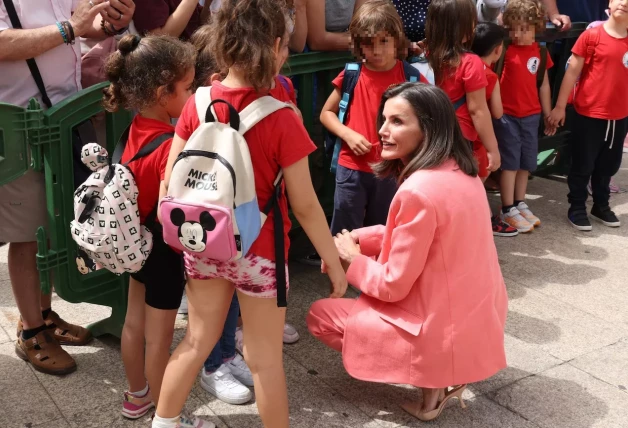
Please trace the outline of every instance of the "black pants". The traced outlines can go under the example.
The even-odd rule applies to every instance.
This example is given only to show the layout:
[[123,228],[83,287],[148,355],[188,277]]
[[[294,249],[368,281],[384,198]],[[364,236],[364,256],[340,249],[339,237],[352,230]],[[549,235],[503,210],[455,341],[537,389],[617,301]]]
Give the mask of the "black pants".
[[588,195],[587,186],[590,179],[591,183],[594,204],[603,207],[609,206],[610,192],[609,186],[611,178],[618,172],[622,161],[623,145],[628,129],[628,118],[612,121],[591,118],[577,114],[573,124],[571,142],[572,163],[568,178],[569,193],[568,200],[572,209],[579,208],[585,208]]

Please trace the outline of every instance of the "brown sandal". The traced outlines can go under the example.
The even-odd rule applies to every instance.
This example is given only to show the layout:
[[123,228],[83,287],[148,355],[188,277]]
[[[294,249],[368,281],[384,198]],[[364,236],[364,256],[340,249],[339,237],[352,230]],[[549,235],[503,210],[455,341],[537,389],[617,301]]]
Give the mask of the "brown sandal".
[[22,359],[32,364],[34,369],[46,374],[57,375],[64,375],[75,371],[77,366],[74,360],[59,344],[48,330],[44,330],[31,339],[23,340],[20,335],[16,344],[16,354]]
[[[57,342],[62,345],[68,345],[81,346],[90,342],[92,338],[90,331],[83,327],[65,322],[56,312],[51,311],[48,317],[44,320],[47,327],[52,333]],[[23,329],[22,320],[20,319],[18,323],[17,332],[17,336],[20,337]]]

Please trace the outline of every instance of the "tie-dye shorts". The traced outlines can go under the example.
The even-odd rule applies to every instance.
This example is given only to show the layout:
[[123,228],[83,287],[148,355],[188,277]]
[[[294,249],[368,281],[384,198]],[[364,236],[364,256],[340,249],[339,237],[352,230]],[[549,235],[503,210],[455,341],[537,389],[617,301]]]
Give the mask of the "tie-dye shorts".
[[[275,298],[277,294],[275,262],[252,254],[249,254],[243,258],[235,261],[219,263],[213,260],[201,258],[184,252],[185,269],[188,277],[197,280],[205,280],[221,278],[232,282],[239,291],[250,296],[264,298]],[[286,288],[289,289],[288,272],[288,267],[286,264]]]

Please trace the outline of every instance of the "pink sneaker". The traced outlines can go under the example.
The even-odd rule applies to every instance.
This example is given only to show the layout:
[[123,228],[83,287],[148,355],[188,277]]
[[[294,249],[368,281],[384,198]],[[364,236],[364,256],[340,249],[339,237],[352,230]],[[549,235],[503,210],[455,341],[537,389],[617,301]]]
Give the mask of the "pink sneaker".
[[150,392],[150,388],[147,393],[142,397],[137,397],[133,395],[127,391],[124,394],[123,408],[121,413],[125,417],[131,419],[138,419],[142,417],[151,410],[154,406]]

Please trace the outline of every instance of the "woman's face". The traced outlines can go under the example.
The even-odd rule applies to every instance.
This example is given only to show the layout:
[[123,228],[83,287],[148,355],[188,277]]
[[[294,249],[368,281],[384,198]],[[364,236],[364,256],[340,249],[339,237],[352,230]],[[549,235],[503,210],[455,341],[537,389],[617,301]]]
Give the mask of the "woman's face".
[[410,159],[410,156],[414,153],[422,142],[424,137],[417,117],[412,107],[408,101],[401,97],[394,97],[386,101],[383,111],[383,124],[379,131],[382,148],[381,157],[385,160],[390,160],[401,159],[406,165]]

